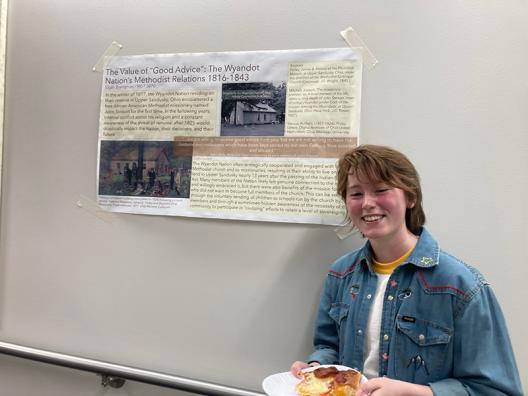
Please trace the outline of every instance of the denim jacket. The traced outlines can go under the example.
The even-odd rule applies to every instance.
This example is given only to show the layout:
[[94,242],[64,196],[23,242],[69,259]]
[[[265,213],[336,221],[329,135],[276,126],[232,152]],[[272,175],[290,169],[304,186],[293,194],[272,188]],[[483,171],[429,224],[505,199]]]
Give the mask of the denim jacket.
[[[384,298],[380,338],[380,352],[379,375],[419,384],[429,384],[435,396],[480,395],[522,395],[522,388],[503,314],[489,285],[478,271],[439,249],[438,243],[423,228],[417,245],[405,263],[397,267],[389,279]],[[308,361],[317,361],[323,364],[341,364],[363,370],[365,330],[377,283],[377,277],[372,268],[370,243],[365,246],[338,259],[332,266],[327,276],[317,315],[314,340],[315,351],[310,355]]]

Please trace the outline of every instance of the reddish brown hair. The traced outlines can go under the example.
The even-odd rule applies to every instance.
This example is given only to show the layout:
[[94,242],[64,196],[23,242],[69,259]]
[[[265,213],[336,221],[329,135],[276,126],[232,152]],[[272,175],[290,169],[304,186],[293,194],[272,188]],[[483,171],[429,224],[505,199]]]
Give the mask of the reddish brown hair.
[[359,146],[344,154],[338,162],[337,185],[337,192],[346,203],[348,176],[353,173],[358,179],[362,179],[372,183],[384,183],[403,190],[409,202],[414,205],[406,210],[406,225],[409,230],[416,234],[425,222],[425,214],[422,205],[422,194],[419,176],[414,166],[408,158],[400,152],[387,146],[371,145],[364,144]]

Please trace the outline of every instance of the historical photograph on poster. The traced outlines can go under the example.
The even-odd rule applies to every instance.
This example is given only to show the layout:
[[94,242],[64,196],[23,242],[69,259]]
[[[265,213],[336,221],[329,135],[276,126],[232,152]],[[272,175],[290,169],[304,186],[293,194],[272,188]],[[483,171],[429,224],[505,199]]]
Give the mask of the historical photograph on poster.
[[221,130],[221,136],[284,136],[284,128],[286,97],[286,82],[270,83],[244,83],[222,84],[222,106],[221,113],[222,117]]

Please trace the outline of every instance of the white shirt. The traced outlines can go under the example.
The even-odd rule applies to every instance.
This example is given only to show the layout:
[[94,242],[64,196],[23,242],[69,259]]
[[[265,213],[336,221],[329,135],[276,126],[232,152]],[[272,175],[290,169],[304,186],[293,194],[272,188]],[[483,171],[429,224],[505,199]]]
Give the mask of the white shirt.
[[364,357],[364,364],[363,373],[368,379],[380,376],[379,375],[380,341],[381,321],[385,291],[391,274],[381,274],[377,274],[378,280],[374,298],[369,315],[365,336]]

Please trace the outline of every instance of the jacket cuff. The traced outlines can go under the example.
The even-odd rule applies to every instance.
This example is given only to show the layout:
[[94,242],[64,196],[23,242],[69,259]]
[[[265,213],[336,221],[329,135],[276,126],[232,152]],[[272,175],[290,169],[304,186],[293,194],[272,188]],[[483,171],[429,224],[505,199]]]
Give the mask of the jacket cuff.
[[431,387],[433,392],[434,396],[468,396],[468,392],[461,382],[457,380],[452,378],[448,378],[443,380],[427,384]]
[[307,361],[310,362],[316,361],[323,365],[326,364],[335,364],[337,361],[337,352],[331,349],[319,349],[309,355]]

